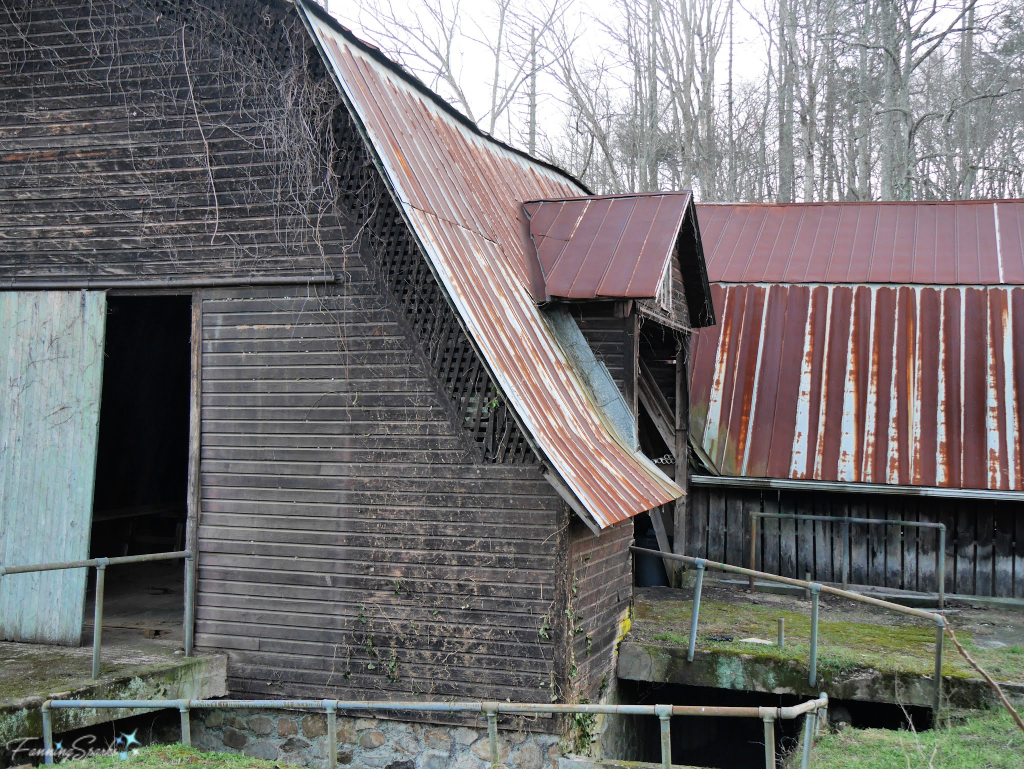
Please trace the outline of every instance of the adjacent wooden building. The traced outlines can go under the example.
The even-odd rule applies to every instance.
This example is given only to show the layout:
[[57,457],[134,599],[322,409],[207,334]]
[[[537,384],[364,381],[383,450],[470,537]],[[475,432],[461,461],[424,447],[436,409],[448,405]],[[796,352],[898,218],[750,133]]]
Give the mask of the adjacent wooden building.
[[750,511],[823,515],[836,521],[763,520],[755,547],[759,568],[789,576],[841,582],[843,557],[848,554],[851,583],[927,592],[937,590],[936,529],[853,524],[848,547],[841,518],[852,517],[946,524],[945,589],[949,593],[1024,598],[1024,389],[1024,200],[939,202],[699,206],[699,213],[720,323],[701,333],[691,364],[693,441],[707,454],[706,472],[693,480],[690,552],[739,564],[750,558]]
[[[445,697],[545,701],[600,697],[613,673],[613,652],[632,593],[629,546],[635,515],[670,508],[684,490],[649,459],[686,445],[684,361],[691,329],[714,322],[693,202],[687,193],[596,198],[570,176],[486,136],[413,77],[307,4],[229,0],[0,0],[0,341],[0,437],[0,556],[5,564],[189,547],[198,552],[197,644],[229,653],[229,685],[234,696]],[[63,643],[78,642],[84,576],[64,571],[46,589],[66,597]],[[31,641],[37,628],[18,623],[31,584],[0,584],[3,635]],[[13,418],[25,394],[32,395],[33,413]],[[637,405],[658,402],[656,420]]]

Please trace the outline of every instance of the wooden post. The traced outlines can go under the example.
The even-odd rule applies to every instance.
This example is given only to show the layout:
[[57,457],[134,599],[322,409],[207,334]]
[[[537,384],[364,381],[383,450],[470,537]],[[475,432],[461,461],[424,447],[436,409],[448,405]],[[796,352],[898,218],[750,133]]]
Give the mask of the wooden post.
[[[187,512],[185,546],[194,555],[185,561],[185,568],[191,570],[191,579],[185,579],[185,589],[195,591],[197,587],[198,545],[198,531],[201,493],[200,480],[201,401],[202,329],[202,304],[205,292],[199,288],[192,293],[191,363],[187,499]],[[186,643],[186,654],[190,654],[194,632],[195,595],[190,598],[186,595],[184,623]]]
[[688,486],[688,440],[689,394],[687,363],[690,339],[688,335],[681,335],[678,341],[676,363],[675,444],[674,448],[675,460],[675,482],[684,490],[684,496],[676,501],[674,512],[674,533],[673,550],[676,554],[688,555],[687,530]]

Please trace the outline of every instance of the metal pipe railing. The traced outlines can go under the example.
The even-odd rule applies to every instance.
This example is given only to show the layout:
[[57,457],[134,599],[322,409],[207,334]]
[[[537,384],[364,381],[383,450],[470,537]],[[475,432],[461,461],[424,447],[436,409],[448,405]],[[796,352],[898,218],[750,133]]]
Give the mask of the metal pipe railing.
[[774,720],[794,720],[804,715],[811,728],[805,725],[805,733],[815,734],[814,724],[828,708],[828,696],[822,692],[818,697],[790,707],[745,707],[645,705],[559,704],[496,702],[425,702],[310,700],[47,700],[41,707],[45,764],[52,764],[54,759],[52,709],[178,709],[181,715],[181,743],[187,746],[191,744],[189,716],[192,709],[248,709],[324,711],[328,724],[328,768],[337,768],[337,715],[339,711],[413,712],[426,713],[474,713],[486,717],[492,769],[500,765],[497,722],[499,715],[557,714],[646,715],[659,717],[661,761],[663,769],[671,768],[671,716],[759,718],[765,725],[765,769],[775,769]]
[[[750,554],[750,570],[756,569],[757,519],[766,518],[781,520],[807,520],[842,524],[844,529],[842,562],[840,568],[842,576],[842,588],[846,589],[851,577],[852,566],[850,556],[851,543],[850,524],[897,526],[934,529],[938,530],[938,547],[936,551],[937,599],[939,608],[944,609],[945,585],[945,571],[946,525],[940,522],[923,522],[888,519],[873,519],[854,517],[840,517],[808,514],[774,513],[754,510],[750,516],[751,539]],[[749,588],[754,591],[754,578],[750,577]]]
[[80,568],[96,568],[96,578],[91,678],[96,679],[100,676],[103,612],[106,568],[110,566],[148,562],[185,559],[184,591],[185,595],[184,639],[184,656],[192,656],[194,637],[193,631],[195,603],[195,581],[192,566],[193,554],[190,550],[161,553],[107,558],[102,558],[7,567],[0,566],[0,578],[10,575]]
[[648,549],[630,546],[631,552],[676,560],[697,567],[697,585],[694,591],[689,646],[687,652],[687,661],[693,662],[701,597],[700,587],[705,569],[710,568],[725,572],[763,579],[804,588],[810,592],[812,601],[811,614],[811,633],[809,671],[809,686],[816,686],[817,645],[818,641],[818,598],[821,593],[827,593],[933,622],[937,624],[937,639],[935,657],[933,712],[937,714],[941,706],[943,637],[946,620],[941,614],[908,607],[815,582],[795,579],[689,556],[653,551]]

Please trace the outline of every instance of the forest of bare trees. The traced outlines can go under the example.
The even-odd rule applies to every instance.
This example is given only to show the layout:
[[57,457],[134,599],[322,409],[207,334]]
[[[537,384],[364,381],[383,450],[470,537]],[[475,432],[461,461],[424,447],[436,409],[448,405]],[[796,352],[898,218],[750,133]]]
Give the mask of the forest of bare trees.
[[365,1],[328,7],[433,86],[486,131],[568,169],[599,193],[694,188],[700,200],[747,201],[998,198],[1024,196],[1024,4],[1019,0],[462,0],[415,0],[393,5]]

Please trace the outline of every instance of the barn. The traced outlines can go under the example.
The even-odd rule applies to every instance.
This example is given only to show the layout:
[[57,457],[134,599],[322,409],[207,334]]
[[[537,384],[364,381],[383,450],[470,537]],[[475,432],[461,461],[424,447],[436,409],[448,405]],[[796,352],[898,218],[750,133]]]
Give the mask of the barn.
[[[691,438],[707,460],[692,480],[689,552],[742,565],[751,557],[751,516],[765,513],[752,544],[757,567],[787,576],[919,592],[937,593],[939,570],[944,566],[945,593],[1024,598],[1024,451],[1020,432],[1024,393],[1024,200],[940,202],[698,206],[719,325],[700,332],[691,363]],[[906,524],[842,524],[843,517],[910,522]],[[778,514],[822,515],[824,520],[776,518]],[[945,552],[938,559],[939,523],[945,526]]]
[[[485,135],[415,78],[307,2],[220,0],[1,0],[0,7],[0,383],[0,560],[6,566],[188,548],[196,553],[196,646],[227,653],[229,691],[238,697],[449,698],[576,701],[610,696],[615,648],[631,600],[633,518],[655,509],[659,526],[685,490],[672,480],[686,444],[685,368],[692,330],[715,322],[694,205],[688,192],[597,197],[569,175]],[[0,585],[0,638],[78,645],[86,585],[82,570],[6,577]],[[48,612],[25,611],[38,595],[47,595]],[[657,423],[639,403],[657,403]],[[678,456],[662,466],[647,457]]]

